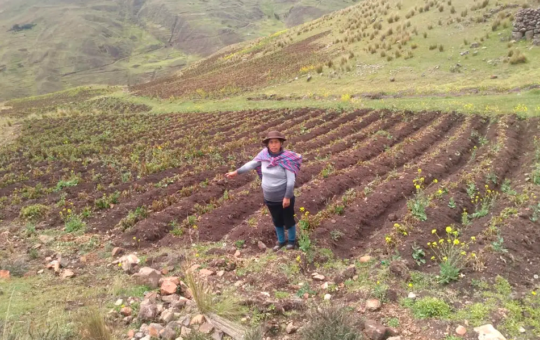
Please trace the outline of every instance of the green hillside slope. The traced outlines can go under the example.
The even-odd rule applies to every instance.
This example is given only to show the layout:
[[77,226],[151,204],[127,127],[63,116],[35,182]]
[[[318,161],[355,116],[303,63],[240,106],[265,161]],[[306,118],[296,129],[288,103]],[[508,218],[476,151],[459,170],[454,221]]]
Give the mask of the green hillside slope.
[[370,0],[325,16],[312,22],[251,42],[229,47],[183,71],[179,75],[133,87],[135,92],[143,96],[204,98],[228,96],[246,91],[256,95],[272,95],[299,98],[312,97],[327,98],[331,96],[349,98],[357,95],[372,96],[382,92],[397,95],[420,95],[436,93],[457,94],[482,90],[499,91],[536,84],[540,78],[540,48],[532,45],[530,41],[512,41],[512,30],[514,16],[521,7],[538,6],[538,1],[448,0]]
[[352,0],[337,0],[318,2],[313,0],[291,1],[256,0],[223,2],[215,0],[175,1],[159,0],[46,0],[2,0],[0,4],[0,100],[52,92],[83,84],[131,84],[151,80],[182,68],[192,61],[208,55],[228,45],[268,34],[319,17],[324,14],[353,4]]

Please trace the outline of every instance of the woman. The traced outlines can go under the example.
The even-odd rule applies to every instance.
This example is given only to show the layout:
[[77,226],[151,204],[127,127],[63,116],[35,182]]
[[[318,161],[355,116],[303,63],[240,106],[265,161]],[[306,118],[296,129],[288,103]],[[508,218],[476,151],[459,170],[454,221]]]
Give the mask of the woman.
[[[295,200],[294,193],[295,178],[299,171],[302,160],[301,155],[283,149],[283,143],[287,140],[279,131],[272,131],[267,134],[263,141],[265,148],[251,161],[247,163],[237,170],[226,174],[226,178],[234,178],[237,174],[242,174],[255,169],[258,173],[262,180],[262,186],[265,203],[270,211],[276,232],[278,241],[273,250],[277,251],[286,246],[287,250],[294,249],[296,242],[296,224],[294,216],[294,204]],[[285,238],[285,228],[288,232],[288,239]]]

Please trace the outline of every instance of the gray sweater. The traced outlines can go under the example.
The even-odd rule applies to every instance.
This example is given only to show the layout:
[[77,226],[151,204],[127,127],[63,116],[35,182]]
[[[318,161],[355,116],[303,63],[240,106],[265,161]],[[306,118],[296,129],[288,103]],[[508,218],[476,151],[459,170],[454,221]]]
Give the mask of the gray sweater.
[[283,201],[283,198],[292,198],[294,194],[295,177],[296,177],[294,173],[279,166],[268,168],[270,162],[264,161],[260,162],[256,161],[250,161],[237,170],[239,175],[254,169],[261,165],[262,175],[262,187],[265,200],[271,202],[279,202]]

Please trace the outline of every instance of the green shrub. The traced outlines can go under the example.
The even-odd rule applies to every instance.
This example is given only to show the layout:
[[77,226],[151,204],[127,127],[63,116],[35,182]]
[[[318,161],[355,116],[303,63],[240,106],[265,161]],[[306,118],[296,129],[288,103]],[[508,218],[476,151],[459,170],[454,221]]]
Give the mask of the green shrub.
[[69,233],[80,231],[84,231],[86,226],[86,224],[79,216],[75,215],[70,215],[65,222],[65,231]]
[[359,340],[364,339],[359,330],[358,318],[350,313],[344,306],[329,306],[315,309],[308,313],[308,321],[307,325],[303,327],[300,333],[301,339],[308,340]]
[[449,305],[445,302],[441,300],[434,297],[426,297],[416,301],[412,306],[412,311],[415,317],[421,319],[433,317],[447,318],[451,314],[451,309]]
[[450,261],[445,261],[440,263],[440,270],[439,283],[443,284],[447,284],[451,282],[452,281],[457,281],[459,277],[460,269]]
[[41,204],[33,204],[35,205],[31,205],[21,208],[21,210],[19,216],[24,219],[29,220],[38,220],[43,218],[49,213],[50,209],[49,207]]

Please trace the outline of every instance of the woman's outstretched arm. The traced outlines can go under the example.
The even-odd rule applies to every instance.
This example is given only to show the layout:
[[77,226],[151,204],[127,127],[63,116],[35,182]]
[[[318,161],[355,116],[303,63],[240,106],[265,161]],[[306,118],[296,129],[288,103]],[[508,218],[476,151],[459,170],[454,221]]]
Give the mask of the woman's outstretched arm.
[[242,174],[251,170],[253,170],[260,166],[262,162],[253,160],[243,165],[242,167],[235,171],[227,173],[226,176],[228,178],[232,178],[236,176],[238,174]]

